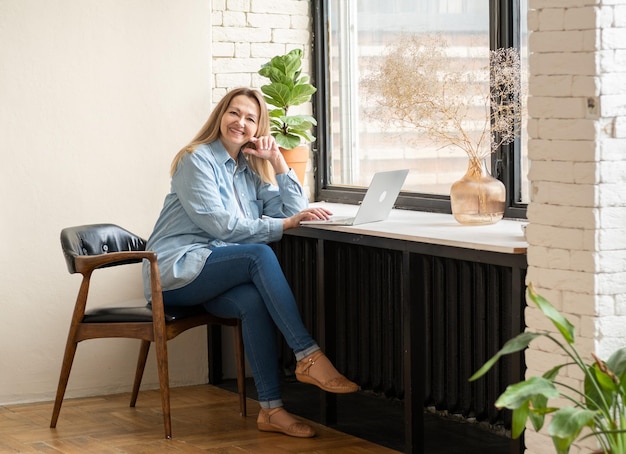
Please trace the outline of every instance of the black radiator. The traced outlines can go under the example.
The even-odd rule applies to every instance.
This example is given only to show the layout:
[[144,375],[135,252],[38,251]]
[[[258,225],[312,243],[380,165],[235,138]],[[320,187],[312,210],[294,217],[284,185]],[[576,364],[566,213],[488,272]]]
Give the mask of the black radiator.
[[[510,426],[510,415],[497,410],[492,404],[513,378],[520,380],[523,369],[519,356],[502,361],[487,376],[476,382],[468,383],[468,378],[509,339],[523,330],[523,309],[518,302],[524,300],[523,295],[515,294],[518,304],[512,304],[514,292],[523,292],[523,288],[513,288],[512,282],[523,282],[523,276],[511,276],[524,270],[459,258],[412,253],[410,255],[411,284],[416,307],[423,308],[426,331],[423,337],[425,345],[424,406],[495,424]],[[371,390],[389,398],[404,399],[401,296],[403,252],[395,250],[340,242],[324,241],[324,276],[318,276],[318,243],[315,239],[286,235],[274,248],[299,304],[305,323],[312,333],[317,333],[316,304],[319,278],[324,281],[327,320],[332,322],[324,327],[336,338],[336,350],[333,354],[338,369],[366,390]],[[293,370],[293,353],[282,344],[284,370]]]

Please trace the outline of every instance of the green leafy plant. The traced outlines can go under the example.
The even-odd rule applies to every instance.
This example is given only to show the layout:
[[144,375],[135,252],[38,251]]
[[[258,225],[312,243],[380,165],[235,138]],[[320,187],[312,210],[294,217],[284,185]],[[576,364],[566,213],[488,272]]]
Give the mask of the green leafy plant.
[[300,145],[303,141],[312,142],[316,140],[310,131],[317,123],[314,117],[310,115],[289,115],[288,112],[291,107],[308,102],[317,90],[309,81],[309,77],[302,74],[302,62],[303,52],[299,49],[294,49],[284,55],[274,57],[259,70],[258,74],[269,79],[271,83],[261,86],[266,102],[276,108],[270,110],[271,133],[280,147],[287,149],[291,149]]
[[[576,349],[574,327],[556,308],[540,295],[529,285],[527,292],[528,297],[557,328],[560,338],[549,332],[524,332],[510,340],[468,380],[473,381],[483,376],[502,356],[522,351],[536,338],[544,337],[555,343],[568,357],[565,363],[555,366],[539,377],[535,376],[508,386],[495,403],[496,407],[513,409],[512,434],[514,438],[520,437],[529,419],[536,432],[543,428],[546,415],[551,414],[552,418],[547,429],[558,454],[567,454],[575,441],[595,436],[604,453],[626,453],[626,409],[624,399],[626,395],[626,347],[615,351],[605,363],[592,353],[593,362],[587,364]],[[559,380],[559,372],[566,366],[575,366],[584,374],[584,390],[579,390]],[[549,405],[549,400],[558,398],[566,402],[561,407]],[[590,433],[582,434],[584,427],[590,428]]]

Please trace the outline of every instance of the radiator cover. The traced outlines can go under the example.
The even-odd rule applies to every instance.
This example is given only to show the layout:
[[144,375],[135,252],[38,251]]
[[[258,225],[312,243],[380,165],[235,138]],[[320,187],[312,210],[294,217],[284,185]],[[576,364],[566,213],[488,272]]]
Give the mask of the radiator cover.
[[[459,253],[436,255],[410,252],[412,298],[424,314],[424,406],[510,428],[510,412],[497,410],[492,404],[511,381],[522,379],[523,369],[521,354],[504,358],[486,376],[476,382],[468,383],[468,378],[509,339],[523,330],[523,286],[525,269],[463,258],[463,249]],[[362,387],[390,398],[402,400],[404,396],[401,292],[403,288],[403,251],[325,240],[323,276],[318,276],[319,241],[311,238],[285,235],[280,242],[272,245],[296,297],[306,326],[313,333],[319,333],[317,316],[318,280],[323,279],[327,323],[323,328],[336,338],[336,346],[333,359],[339,370]],[[294,366],[293,354],[281,339],[281,362],[286,373],[292,373]]]

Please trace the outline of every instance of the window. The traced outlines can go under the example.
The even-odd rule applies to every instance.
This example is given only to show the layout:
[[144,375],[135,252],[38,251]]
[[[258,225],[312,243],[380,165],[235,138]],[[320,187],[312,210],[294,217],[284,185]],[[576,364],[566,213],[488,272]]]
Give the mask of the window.
[[[377,95],[370,81],[385,56],[396,47],[404,46],[407,39],[435,36],[446,44],[441,48],[449,62],[444,71],[474,71],[477,89],[487,96],[489,88],[488,62],[490,49],[515,46],[521,54],[523,82],[527,65],[526,28],[527,0],[389,0],[384,2],[372,0],[321,0],[314,3],[316,64],[315,82],[318,88],[314,107],[318,122],[316,194],[320,200],[350,203],[358,203],[374,172],[381,170],[403,168],[412,169],[396,205],[405,208],[433,211],[449,212],[449,186],[466,172],[468,155],[460,149],[426,135],[417,128],[386,121],[376,103]],[[525,217],[525,205],[528,201],[526,143],[523,129],[520,138],[490,155],[492,172],[507,185],[508,199],[506,217]],[[484,117],[484,111],[474,110],[474,115]]]

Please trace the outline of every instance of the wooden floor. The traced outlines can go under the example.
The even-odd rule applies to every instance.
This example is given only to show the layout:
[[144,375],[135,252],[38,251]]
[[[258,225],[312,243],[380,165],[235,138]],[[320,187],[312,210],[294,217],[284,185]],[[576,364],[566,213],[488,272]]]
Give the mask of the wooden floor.
[[237,394],[208,385],[172,389],[171,397],[173,436],[171,440],[164,440],[159,391],[155,390],[141,391],[136,408],[128,407],[130,394],[74,399],[64,401],[56,430],[48,428],[53,403],[40,403],[0,407],[0,453],[7,453],[121,453],[145,454],[162,453],[211,453],[228,454],[337,453],[356,454],[373,453],[380,454],[397,452],[314,423],[318,436],[311,439],[299,439],[279,434],[259,432],[255,426],[259,403],[248,399],[248,417],[239,417]]

